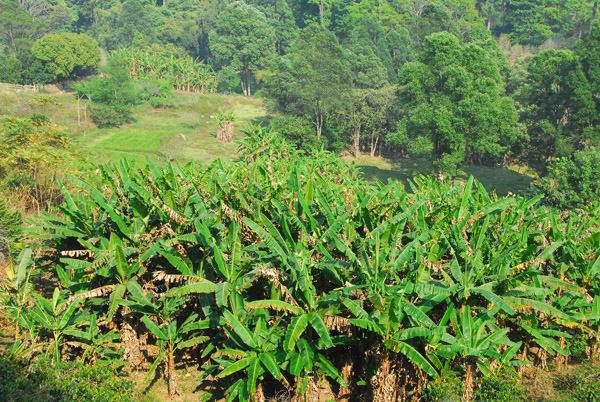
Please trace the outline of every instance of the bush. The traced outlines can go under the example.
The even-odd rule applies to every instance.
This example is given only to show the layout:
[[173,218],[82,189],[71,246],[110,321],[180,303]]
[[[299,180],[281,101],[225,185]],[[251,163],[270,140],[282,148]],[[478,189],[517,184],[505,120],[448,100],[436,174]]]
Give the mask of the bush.
[[587,367],[586,366],[567,375],[556,378],[555,388],[560,391],[567,401],[580,402],[600,402],[600,380],[597,367]]
[[461,401],[462,389],[461,379],[457,376],[455,372],[449,371],[444,371],[438,380],[429,382],[422,396],[423,397],[422,402],[446,402]]
[[91,109],[91,117],[94,123],[99,127],[117,127],[132,121],[130,108],[123,106],[106,106],[94,105]]
[[481,379],[479,388],[474,392],[474,401],[481,402],[527,402],[527,391],[518,381],[514,374],[504,371],[500,371],[493,375],[488,376]]
[[28,362],[15,359],[5,354],[0,354],[0,393],[6,402],[36,402],[40,401],[59,402],[85,401],[90,402],[131,402],[137,400],[132,396],[134,384],[130,381],[119,378],[116,372],[112,367],[104,365],[98,365],[91,367],[81,367],[74,363],[63,363],[53,366],[45,359]]
[[11,242],[15,241],[20,236],[21,232],[20,226],[22,222],[22,218],[19,212],[10,212],[7,203],[2,199],[0,199],[0,257],[7,253]]
[[545,195],[545,202],[550,205],[556,206],[560,208],[572,208],[577,207],[581,208],[591,201],[596,200],[600,198],[600,187],[597,180],[600,176],[600,148],[591,148],[588,150],[577,151],[571,158],[564,157],[559,158],[551,162],[548,175],[542,178],[539,182],[537,190]]
[[276,132],[280,133],[298,149],[309,151],[313,151],[319,148],[316,133],[313,125],[305,118],[288,115],[273,118],[270,123],[270,127]]
[[461,387],[455,384],[447,382],[441,382],[438,381],[434,382],[430,382],[427,387],[424,393],[422,401],[427,402],[452,402],[461,400],[461,394],[459,388]]
[[141,101],[149,101],[152,105],[152,100],[161,99],[163,103],[169,101],[171,94],[171,83],[165,80],[151,79],[150,80],[140,81],[136,82],[137,92],[136,98]]

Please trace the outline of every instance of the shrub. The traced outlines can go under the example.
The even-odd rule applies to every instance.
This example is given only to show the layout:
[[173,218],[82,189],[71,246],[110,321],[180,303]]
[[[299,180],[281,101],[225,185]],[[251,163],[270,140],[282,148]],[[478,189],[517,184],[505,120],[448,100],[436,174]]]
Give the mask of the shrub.
[[315,131],[315,130],[311,123],[305,118],[288,115],[276,117],[271,120],[270,125],[273,129],[275,131],[280,133],[298,149],[309,151],[318,149],[319,145]]
[[0,354],[0,393],[6,402],[35,402],[39,401],[58,402],[85,401],[92,402],[128,402],[137,400],[132,396],[134,384],[130,381],[119,378],[116,372],[111,366],[103,365],[98,365],[91,367],[82,367],[74,363],[63,363],[53,366],[47,360],[43,359],[30,362],[15,359],[5,354]]
[[555,384],[555,388],[560,391],[564,396],[568,396],[567,401],[580,402],[596,402],[600,401],[600,378],[598,375],[598,367],[588,367],[584,366],[584,367],[568,374],[557,378]]
[[423,402],[449,402],[460,401],[462,393],[460,379],[450,373],[445,373],[442,377],[444,381],[435,381],[429,382],[426,389],[423,394]]
[[171,83],[165,80],[151,79],[149,80],[140,81],[136,82],[137,92],[136,98],[141,101],[147,101],[154,107],[164,107],[170,105],[171,95]]
[[562,208],[584,207],[589,202],[600,197],[600,186],[598,186],[598,177],[600,177],[600,149],[596,148],[592,148],[576,152],[571,158],[564,157],[556,159],[550,163],[548,175],[540,180],[538,186],[538,190],[545,195],[545,203]]
[[0,257],[8,251],[10,243],[18,238],[21,232],[20,226],[23,221],[19,212],[10,212],[7,203],[2,199],[0,199]]
[[527,402],[527,391],[518,381],[516,377],[510,373],[504,371],[500,371],[493,375],[488,376],[481,379],[480,386],[474,393],[474,401],[481,402]]
[[91,109],[91,118],[98,127],[118,127],[131,121],[131,112],[128,107],[120,106],[108,106],[94,105]]

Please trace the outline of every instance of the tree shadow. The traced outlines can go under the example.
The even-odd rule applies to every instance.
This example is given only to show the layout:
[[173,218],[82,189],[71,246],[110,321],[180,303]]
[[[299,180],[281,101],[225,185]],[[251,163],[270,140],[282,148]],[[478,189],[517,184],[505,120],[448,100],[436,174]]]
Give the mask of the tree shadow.
[[400,181],[404,184],[405,188],[409,188],[408,185],[408,180],[412,177],[403,172],[397,170],[391,169],[383,169],[379,167],[375,166],[365,165],[359,165],[358,167],[363,173],[364,177],[367,181],[372,182],[378,180],[386,184],[390,180],[396,180]]
[[534,181],[532,177],[526,174],[506,168],[502,167],[470,166],[463,168],[465,175],[460,176],[461,179],[467,179],[469,175],[474,176],[484,187],[489,192],[496,192],[497,196],[504,197],[509,193],[524,196],[530,191],[531,182]]
[[[510,193],[523,196],[527,195],[530,190],[530,185],[534,178],[524,173],[502,167],[471,166],[463,167],[463,172],[456,177],[459,181],[466,181],[470,175],[473,175],[484,187],[488,192],[494,192],[501,197],[508,195]],[[433,175],[430,171],[413,162],[401,161],[393,164],[391,168],[382,168],[377,166],[361,164],[357,166],[363,173],[366,180],[371,182],[379,180],[386,184],[388,180],[397,180],[403,183],[407,191],[410,191],[409,180],[416,176],[423,175]]]

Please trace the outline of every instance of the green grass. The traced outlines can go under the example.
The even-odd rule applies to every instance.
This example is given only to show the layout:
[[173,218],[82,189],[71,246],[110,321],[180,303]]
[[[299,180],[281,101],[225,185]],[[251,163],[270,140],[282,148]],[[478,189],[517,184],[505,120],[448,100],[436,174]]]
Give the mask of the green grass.
[[[522,195],[527,192],[534,177],[527,169],[496,167],[474,166],[465,166],[463,170],[455,179],[457,181],[466,181],[471,174],[481,182],[486,189],[491,192],[495,192],[500,196],[504,196],[510,193]],[[409,180],[416,176],[423,174],[432,174],[426,167],[409,160],[402,160],[393,162],[383,158],[362,155],[356,161],[357,165],[363,172],[366,179],[370,181],[380,180],[385,183],[390,179],[398,180],[404,183],[405,187],[409,188],[408,184]]]
[[79,146],[88,150],[95,156],[98,162],[115,162],[125,157],[135,165],[143,165],[147,156],[160,163],[170,160],[176,160],[182,163],[193,161],[208,163],[218,158],[229,160],[234,158],[237,148],[236,143],[224,144],[216,140],[216,130],[217,126],[214,115],[220,111],[233,111],[236,117],[233,141],[243,138],[242,130],[248,122],[255,122],[262,119],[266,113],[260,100],[238,96],[208,95],[189,94],[180,92],[173,94],[176,98],[176,106],[163,109],[156,109],[146,105],[136,107],[133,114],[134,122],[119,128],[98,129],[90,125],[88,129],[81,129],[77,124],[77,116],[68,105],[75,100],[61,98],[64,106],[61,110],[55,112],[69,125]]
[[165,130],[156,130],[128,128],[117,130],[109,137],[96,144],[95,148],[107,150],[127,152],[145,152],[147,153],[158,152],[169,139],[169,136],[173,134]]

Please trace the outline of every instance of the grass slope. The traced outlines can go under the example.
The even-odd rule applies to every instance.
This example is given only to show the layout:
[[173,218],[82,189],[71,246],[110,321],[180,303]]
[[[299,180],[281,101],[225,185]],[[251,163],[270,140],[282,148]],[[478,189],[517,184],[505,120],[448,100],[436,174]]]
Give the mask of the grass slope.
[[[84,112],[80,111],[82,124],[78,124],[77,103],[72,93],[51,94],[62,104],[58,106],[47,106],[45,112],[50,119],[68,127],[80,149],[90,156],[89,161],[93,164],[117,161],[125,157],[134,164],[141,165],[149,155],[157,164],[169,160],[176,160],[182,163],[193,161],[207,163],[219,158],[228,161],[234,159],[237,148],[236,143],[224,144],[216,140],[216,121],[212,117],[220,111],[233,111],[236,117],[233,139],[238,140],[244,135],[241,131],[247,123],[268,120],[261,99],[248,98],[243,96],[214,94],[202,95],[183,92],[174,92],[175,106],[164,109],[156,109],[147,105],[137,106],[134,111],[134,121],[124,127],[99,129],[90,120],[84,121]],[[465,180],[472,174],[490,191],[495,191],[501,196],[511,193],[522,194],[528,190],[533,177],[530,173],[513,168],[499,168],[470,166],[465,168],[457,180]],[[369,181],[395,179],[402,181],[407,186],[409,179],[417,175],[428,173],[426,168],[408,160],[393,161],[365,155],[355,160]],[[33,94],[26,93],[17,94],[0,90],[0,114],[23,115],[30,113],[43,113],[39,107],[26,104]]]
[[134,121],[124,127],[108,129],[94,128],[75,137],[80,145],[88,148],[98,156],[100,162],[114,162],[124,157],[136,163],[141,162],[148,156],[155,160],[177,160],[183,163],[193,161],[209,162],[218,158],[230,160],[234,157],[237,147],[235,143],[224,144],[216,140],[216,132],[217,124],[213,116],[221,110],[234,111],[236,118],[234,136],[234,141],[243,137],[241,130],[250,122],[260,121],[265,114],[261,100],[238,96],[204,95],[177,93],[178,107],[164,109],[156,109],[146,105],[137,107],[134,113]]

